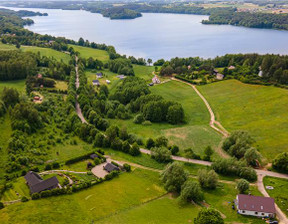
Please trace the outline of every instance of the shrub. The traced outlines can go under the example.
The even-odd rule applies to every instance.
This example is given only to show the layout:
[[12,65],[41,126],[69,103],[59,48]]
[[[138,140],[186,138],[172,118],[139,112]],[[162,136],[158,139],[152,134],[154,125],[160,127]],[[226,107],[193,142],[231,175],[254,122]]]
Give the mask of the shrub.
[[153,139],[152,138],[148,138],[148,140],[146,142],[146,148],[149,149],[150,149],[155,146],[155,143]]
[[111,165],[112,164],[116,166],[119,167],[119,164],[113,161],[111,161]]
[[0,209],[3,209],[4,207],[4,203],[2,202],[0,202]]
[[174,145],[169,148],[172,154],[172,155],[176,155],[179,151],[179,147],[175,145]]
[[163,147],[153,147],[155,148],[151,148],[151,158],[155,159],[156,161],[161,163],[170,162],[171,160],[171,153],[167,148]]
[[130,165],[125,163],[124,165],[123,163],[123,167],[126,172],[130,172],[131,170],[131,166]]
[[218,180],[218,176],[215,172],[214,170],[210,170],[210,171],[201,169],[203,170],[201,170],[198,171],[198,180],[202,188],[211,189],[215,189],[217,186]]
[[129,154],[133,156],[137,156],[141,154],[140,149],[137,143],[133,143],[132,147],[130,149]]
[[43,169],[47,170],[51,170],[52,169],[52,165],[50,164],[46,164],[45,168]]
[[95,165],[97,165],[101,164],[101,160],[100,159],[96,157],[94,160]]
[[274,159],[272,164],[275,169],[280,171],[288,173],[288,154],[287,152],[283,152],[283,153],[278,154],[275,159]]
[[144,120],[145,120],[143,115],[141,114],[137,114],[139,115],[136,115],[133,121],[135,124],[142,124],[140,123],[144,122]]
[[52,165],[53,169],[55,169],[60,168],[60,164],[57,162],[53,162]]
[[29,199],[25,196],[24,195],[21,199],[21,202],[27,202]]
[[130,149],[130,145],[128,141],[126,141],[128,140],[124,141],[122,147],[122,151],[126,153],[129,153]]
[[249,183],[248,181],[244,179],[240,179],[237,184],[237,188],[240,194],[242,194],[246,192],[248,189],[249,191]]
[[191,201],[198,202],[202,200],[203,200],[204,197],[200,187],[198,183],[194,181],[190,180],[188,180],[182,185],[181,189],[181,193],[179,199],[181,203],[189,202]]
[[91,152],[89,153],[88,153],[84,155],[80,156],[70,159],[65,162],[65,165],[69,165],[83,160],[90,158],[90,155],[96,152]]
[[167,147],[168,143],[168,139],[166,137],[162,136],[158,137],[155,141],[155,146],[157,147],[161,147],[162,146]]
[[35,200],[40,198],[40,194],[38,193],[33,193],[31,196],[32,200]]
[[224,222],[223,218],[222,218],[220,213],[216,210],[212,208],[203,208],[198,214],[197,218],[194,219],[194,224],[224,224]]
[[107,180],[110,180],[114,178],[115,177],[119,176],[119,172],[117,171],[113,171],[111,172],[104,177],[106,181]]
[[90,171],[87,171],[87,175],[92,175],[94,174]]

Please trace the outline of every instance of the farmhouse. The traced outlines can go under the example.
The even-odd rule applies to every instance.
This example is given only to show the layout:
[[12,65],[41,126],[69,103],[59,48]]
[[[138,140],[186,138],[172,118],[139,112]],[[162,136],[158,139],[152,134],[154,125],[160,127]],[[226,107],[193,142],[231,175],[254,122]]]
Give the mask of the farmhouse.
[[101,73],[97,73],[96,76],[98,79],[103,77],[103,74]]
[[269,197],[254,196],[250,195],[238,194],[240,195],[237,195],[235,203],[237,208],[238,213],[244,215],[248,215],[260,217],[275,217],[275,211],[276,213],[274,199]]
[[93,80],[92,82],[93,86],[96,85],[96,86],[100,86],[100,84],[99,80]]
[[115,165],[111,163],[108,163],[103,167],[104,169],[105,170],[110,173],[110,172],[115,171],[119,171],[120,170],[119,167],[118,167]]
[[29,171],[24,177],[28,186],[29,186],[31,195],[32,194],[34,193],[38,193],[42,191],[49,190],[56,188],[59,186],[59,182],[57,178],[55,176],[48,179],[44,180],[36,173],[32,171]]

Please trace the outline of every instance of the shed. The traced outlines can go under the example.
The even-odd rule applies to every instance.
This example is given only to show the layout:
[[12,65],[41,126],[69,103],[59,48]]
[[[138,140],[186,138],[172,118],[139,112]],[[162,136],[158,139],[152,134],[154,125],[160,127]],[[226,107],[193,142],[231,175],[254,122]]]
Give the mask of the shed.
[[100,86],[100,84],[99,80],[93,80],[92,83],[93,85]]
[[94,160],[95,158],[99,158],[100,157],[96,154],[94,153],[90,155],[90,158]]
[[102,78],[103,76],[104,75],[100,72],[101,73],[96,73],[96,77],[98,78]]

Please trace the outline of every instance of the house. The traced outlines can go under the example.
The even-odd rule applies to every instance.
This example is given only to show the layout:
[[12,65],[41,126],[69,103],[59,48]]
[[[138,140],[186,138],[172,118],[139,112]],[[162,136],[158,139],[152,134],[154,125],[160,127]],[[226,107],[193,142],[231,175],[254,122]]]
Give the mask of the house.
[[115,165],[111,163],[108,163],[103,167],[104,169],[105,170],[109,173],[113,171],[119,171],[120,170],[119,167],[118,167]]
[[219,73],[216,74],[216,79],[219,80],[223,80],[224,76],[223,74]]
[[110,80],[106,80],[106,83],[109,84],[112,82]]
[[159,78],[155,75],[152,79],[152,82],[155,84],[160,84],[161,82]]
[[116,77],[120,79],[123,79],[127,77],[124,75],[117,75]]
[[100,71],[100,73],[97,73],[96,76],[98,79],[103,77],[103,75]]
[[95,158],[99,158],[99,156],[97,154],[94,153],[90,155],[90,157],[93,161]]
[[42,74],[38,73],[40,74],[37,74],[37,78],[42,78],[43,77]]
[[55,176],[48,179],[44,180],[36,173],[32,171],[29,171],[24,177],[28,186],[29,186],[31,195],[32,194],[34,193],[38,193],[42,191],[49,190],[56,188],[59,186],[59,182],[57,178]]
[[235,203],[238,213],[244,215],[248,215],[260,217],[275,217],[276,212],[274,199],[269,197],[254,196],[250,195],[238,194],[240,195],[237,195]]
[[96,86],[100,86],[100,84],[99,80],[93,80],[92,82],[93,86],[96,85]]
[[235,68],[235,66],[232,66],[232,65],[227,68],[230,70],[234,70]]

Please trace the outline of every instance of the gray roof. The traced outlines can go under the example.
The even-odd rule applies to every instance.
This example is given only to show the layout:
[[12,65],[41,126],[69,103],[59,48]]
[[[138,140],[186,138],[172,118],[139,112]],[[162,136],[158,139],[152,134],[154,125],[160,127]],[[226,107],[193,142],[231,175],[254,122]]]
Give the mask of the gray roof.
[[100,157],[96,154],[94,153],[90,155],[91,160],[92,159],[98,158]]
[[59,182],[56,176],[52,177],[48,179],[44,180],[36,173],[32,171],[30,171],[23,177],[26,179],[27,183],[30,188],[31,194],[36,193],[38,193],[45,190],[49,190],[57,187],[59,183]]
[[116,170],[117,171],[121,170],[119,169],[120,168],[111,163],[107,163],[104,167],[104,169],[110,173],[111,172]]

